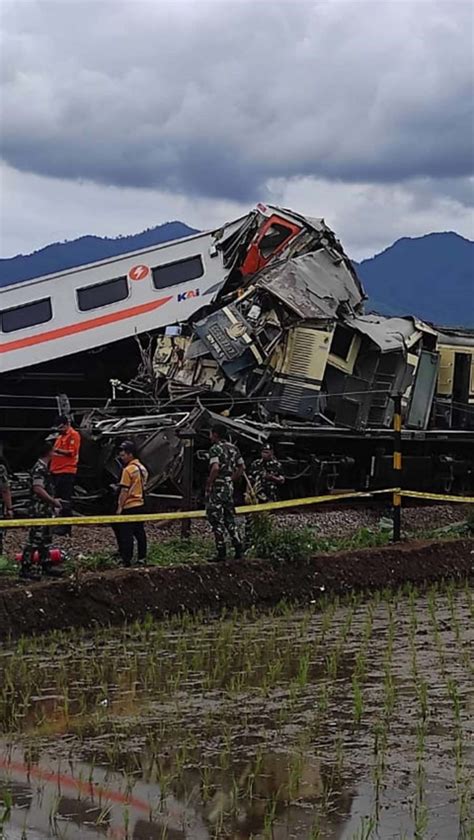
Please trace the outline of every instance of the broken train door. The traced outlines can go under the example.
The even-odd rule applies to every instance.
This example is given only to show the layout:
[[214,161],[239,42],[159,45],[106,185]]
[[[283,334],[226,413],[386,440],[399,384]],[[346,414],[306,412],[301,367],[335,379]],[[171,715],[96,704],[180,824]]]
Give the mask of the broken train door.
[[242,276],[254,274],[262,269],[274,258],[279,255],[293,238],[301,232],[303,227],[273,213],[263,224],[258,231],[249,247],[241,268]]

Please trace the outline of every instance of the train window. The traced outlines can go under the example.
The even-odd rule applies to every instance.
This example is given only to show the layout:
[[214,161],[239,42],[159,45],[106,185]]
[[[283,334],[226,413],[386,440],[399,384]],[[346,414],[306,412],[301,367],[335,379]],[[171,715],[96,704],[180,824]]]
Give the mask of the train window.
[[7,333],[41,324],[51,320],[52,316],[51,298],[46,298],[41,300],[8,309],[4,310],[0,313],[0,318],[1,328],[4,333]]
[[80,311],[87,311],[121,301],[128,297],[129,291],[127,277],[124,276],[96,284],[77,290],[77,300]]
[[262,238],[259,245],[260,252],[263,258],[265,259],[271,256],[280,245],[291,235],[292,231],[291,229],[283,225],[274,222],[268,229]]
[[352,343],[353,335],[354,335],[352,331],[337,324],[332,340],[330,352],[342,359],[347,360]]
[[197,256],[185,259],[159,266],[153,269],[153,284],[156,289],[163,289],[167,287],[193,281],[203,276],[204,270],[201,257]]

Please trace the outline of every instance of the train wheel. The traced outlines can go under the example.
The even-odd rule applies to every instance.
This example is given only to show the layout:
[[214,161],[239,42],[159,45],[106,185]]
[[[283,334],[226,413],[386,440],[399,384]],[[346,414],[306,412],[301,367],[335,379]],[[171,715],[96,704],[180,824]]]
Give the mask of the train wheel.
[[443,478],[441,485],[441,492],[445,494],[452,494],[453,489],[454,485],[454,477],[451,475]]
[[337,475],[335,474],[330,474],[326,476],[325,480],[325,484],[327,492],[333,492],[335,488],[337,479]]

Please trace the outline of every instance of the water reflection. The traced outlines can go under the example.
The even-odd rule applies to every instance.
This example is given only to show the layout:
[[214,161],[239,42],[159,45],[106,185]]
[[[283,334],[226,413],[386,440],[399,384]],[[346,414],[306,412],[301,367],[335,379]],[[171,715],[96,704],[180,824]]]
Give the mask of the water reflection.
[[78,826],[92,826],[96,832],[101,833],[106,836],[110,823],[110,816],[108,808],[101,808],[96,805],[93,800],[86,798],[84,799],[62,796],[59,800],[56,813],[58,817],[62,817]]
[[[273,751],[248,760],[239,759],[223,769],[198,763],[184,768],[177,774],[177,755],[164,756],[160,765],[145,752],[129,757],[136,774],[132,776],[102,764],[60,762],[47,755],[35,756],[15,749],[0,753],[0,791],[8,790],[13,808],[5,837],[11,840],[145,840],[245,840],[270,837],[274,840],[309,840],[315,836],[325,840],[353,840],[364,836],[362,821],[374,813],[373,787],[369,782],[335,778],[333,769],[320,764],[315,758],[298,757],[281,751]],[[406,792],[392,787],[383,791],[377,837],[394,840],[413,835],[413,823]],[[459,823],[455,802],[447,796],[441,781],[431,781],[426,801],[433,825],[443,840],[458,840]]]
[[[318,761],[299,758],[296,765],[293,757],[283,752],[270,752],[259,757],[257,761],[240,761],[225,769],[196,767],[184,768],[177,778],[173,776],[174,756],[168,756],[165,761],[171,783],[162,788],[154,776],[163,776],[164,765],[150,773],[153,762],[145,753],[138,757],[145,771],[133,778],[103,765],[94,766],[79,762],[65,765],[45,755],[37,762],[25,761],[25,755],[17,749],[0,756],[0,783],[10,791],[13,804],[10,825],[27,830],[26,837],[51,838],[59,835],[66,840],[78,840],[87,836],[91,840],[130,838],[134,840],[209,840],[220,837],[232,840],[244,840],[261,836],[271,821],[275,840],[309,836],[325,787],[324,773]],[[322,836],[339,840],[344,823],[350,814],[352,794],[336,791],[337,804],[325,818],[326,827]]]
[[[119,630],[55,651],[56,640],[49,647],[0,661],[0,679],[9,687],[0,699],[0,720],[4,731],[41,735],[22,751],[0,748],[0,793],[7,784],[13,801],[12,818],[4,835],[10,840],[42,840],[49,838],[104,840],[226,840],[356,840],[368,834],[360,819],[379,814],[378,838],[397,840],[415,835],[413,803],[416,792],[417,694],[411,677],[410,616],[402,600],[397,611],[397,633],[391,672],[399,697],[392,717],[379,802],[374,802],[374,728],[381,717],[387,650],[387,605],[379,600],[361,606],[349,621],[345,612],[330,612],[322,643],[323,616],[297,613],[236,626],[231,623],[188,625],[185,629]],[[430,712],[425,754],[423,807],[428,821],[426,836],[458,840],[462,791],[455,786],[452,712],[431,634],[430,614],[421,603],[416,615],[417,669],[429,688]],[[443,630],[444,668],[464,693],[468,660],[453,631]],[[360,725],[354,721],[353,674],[360,664],[364,710]],[[463,754],[468,782],[470,726],[467,708],[462,712]],[[469,608],[457,605],[463,645],[468,642]],[[71,762],[46,756],[41,743],[75,757]]]

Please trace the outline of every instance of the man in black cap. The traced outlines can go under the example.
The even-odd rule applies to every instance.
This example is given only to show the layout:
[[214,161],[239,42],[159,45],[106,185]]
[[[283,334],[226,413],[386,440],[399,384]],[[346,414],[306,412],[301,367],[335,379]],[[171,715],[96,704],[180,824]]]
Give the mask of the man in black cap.
[[[118,455],[123,467],[120,482],[120,488],[116,511],[116,515],[132,515],[145,513],[145,490],[148,479],[148,472],[137,456],[136,444],[130,440],[124,440],[120,446]],[[120,556],[125,566],[132,566],[134,546],[134,538],[137,542],[138,560],[138,565],[144,565],[147,552],[147,539],[143,521],[118,523],[114,529],[118,543]]]

